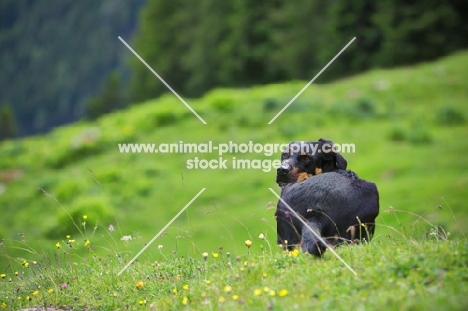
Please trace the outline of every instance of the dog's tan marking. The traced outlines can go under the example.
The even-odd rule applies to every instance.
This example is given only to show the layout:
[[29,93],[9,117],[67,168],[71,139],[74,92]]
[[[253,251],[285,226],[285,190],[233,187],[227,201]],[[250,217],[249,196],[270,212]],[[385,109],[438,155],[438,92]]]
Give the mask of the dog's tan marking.
[[299,154],[303,156],[307,154],[305,151],[303,151]]
[[298,174],[297,181],[295,182],[300,182],[305,180],[311,177],[313,175],[306,172],[301,172],[299,173]]
[[317,167],[316,169],[315,167],[315,175],[318,175],[322,173],[324,171],[322,169]]

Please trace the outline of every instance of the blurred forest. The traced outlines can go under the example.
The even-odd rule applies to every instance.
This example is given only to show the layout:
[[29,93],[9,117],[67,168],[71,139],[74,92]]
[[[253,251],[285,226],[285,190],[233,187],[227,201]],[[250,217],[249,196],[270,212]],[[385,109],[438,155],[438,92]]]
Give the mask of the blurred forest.
[[252,85],[300,79],[309,80],[343,47],[355,36],[356,40],[316,82],[325,83],[372,68],[409,64],[437,58],[468,46],[468,2],[464,0],[418,0],[414,1],[392,0],[373,1],[369,0],[310,0],[272,1],[244,0],[223,1],[209,0],[194,1],[182,0],[95,1],[91,0],[70,1],[26,0],[1,0],[0,6],[0,106],[3,138],[44,132],[56,126],[85,117],[93,118],[135,102],[157,97],[167,91],[157,78],[121,44],[117,37],[121,37],[131,44],[140,56],[180,94],[189,97],[198,97],[214,87],[247,87]]
[[[124,79],[128,79],[129,73],[123,57],[122,45],[118,39],[119,35],[126,37],[131,36],[136,27],[138,11],[144,1],[88,0],[72,1],[26,0],[1,0],[0,6],[0,112],[2,121],[13,114],[8,113],[13,110],[16,123],[16,135],[21,136],[44,132],[54,127],[75,121],[85,116],[88,98],[102,91],[111,72],[116,71]],[[7,127],[1,120],[0,128]]]

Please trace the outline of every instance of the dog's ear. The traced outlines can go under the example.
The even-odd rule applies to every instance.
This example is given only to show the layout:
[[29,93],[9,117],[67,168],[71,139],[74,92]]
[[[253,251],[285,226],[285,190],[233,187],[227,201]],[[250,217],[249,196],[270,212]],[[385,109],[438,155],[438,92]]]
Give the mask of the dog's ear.
[[347,162],[345,158],[339,153],[334,151],[333,142],[324,138],[320,138],[318,142],[321,142],[321,152],[323,160],[323,165],[322,169],[325,171],[330,171],[338,169],[343,169],[344,171],[347,167]]
[[345,158],[338,153],[336,153],[336,165],[338,169],[346,170],[347,166],[347,162]]
[[333,150],[333,142],[329,140],[322,138],[319,139],[320,144],[319,149],[320,147],[320,152],[322,156],[323,160],[327,161],[333,161],[335,158],[335,153]]

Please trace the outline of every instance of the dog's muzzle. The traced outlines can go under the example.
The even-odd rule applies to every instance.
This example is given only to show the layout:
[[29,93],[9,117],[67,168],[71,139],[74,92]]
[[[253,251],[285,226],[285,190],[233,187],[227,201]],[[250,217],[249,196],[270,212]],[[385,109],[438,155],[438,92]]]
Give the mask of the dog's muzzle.
[[286,160],[281,163],[281,164],[277,169],[277,175],[276,180],[278,184],[284,183],[288,181],[288,176],[291,170],[291,166],[289,164],[289,160]]
[[277,174],[280,175],[285,175],[289,173],[291,169],[291,164],[290,166],[289,160],[284,160],[281,164],[277,169]]

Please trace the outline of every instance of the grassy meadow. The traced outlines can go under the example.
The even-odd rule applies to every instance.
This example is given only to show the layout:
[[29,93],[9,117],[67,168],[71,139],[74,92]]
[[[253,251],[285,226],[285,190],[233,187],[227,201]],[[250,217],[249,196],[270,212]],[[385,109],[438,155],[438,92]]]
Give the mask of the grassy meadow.
[[[390,70],[375,70],[331,84],[310,86],[271,126],[267,124],[307,82],[299,81],[240,89],[215,89],[199,99],[186,100],[208,124],[202,124],[172,93],[103,117],[94,122],[85,121],[59,128],[49,134],[0,143],[0,276],[0,307],[12,309],[42,305],[52,305],[75,310],[158,309],[272,309],[277,310],[327,307],[339,310],[374,308],[406,310],[466,309],[468,305],[468,242],[466,238],[468,170],[467,111],[468,52],[455,54],[431,63]],[[343,154],[351,168],[362,178],[375,182],[379,188],[381,210],[374,240],[368,245],[338,248],[337,252],[359,273],[355,277],[329,251],[321,261],[299,253],[285,254],[276,247],[274,210],[277,201],[268,188],[280,191],[275,182],[275,170],[231,168],[232,159],[278,160],[281,154],[229,153],[222,156],[228,163],[228,169],[187,169],[187,161],[195,158],[218,159],[218,153],[119,153],[118,143],[233,143],[287,143],[293,140],[318,140],[321,136],[340,144],[355,143],[356,152]],[[203,188],[207,188],[174,223],[121,276],[116,275],[163,227],[183,207]],[[254,242],[249,249],[245,244],[246,239]]]

